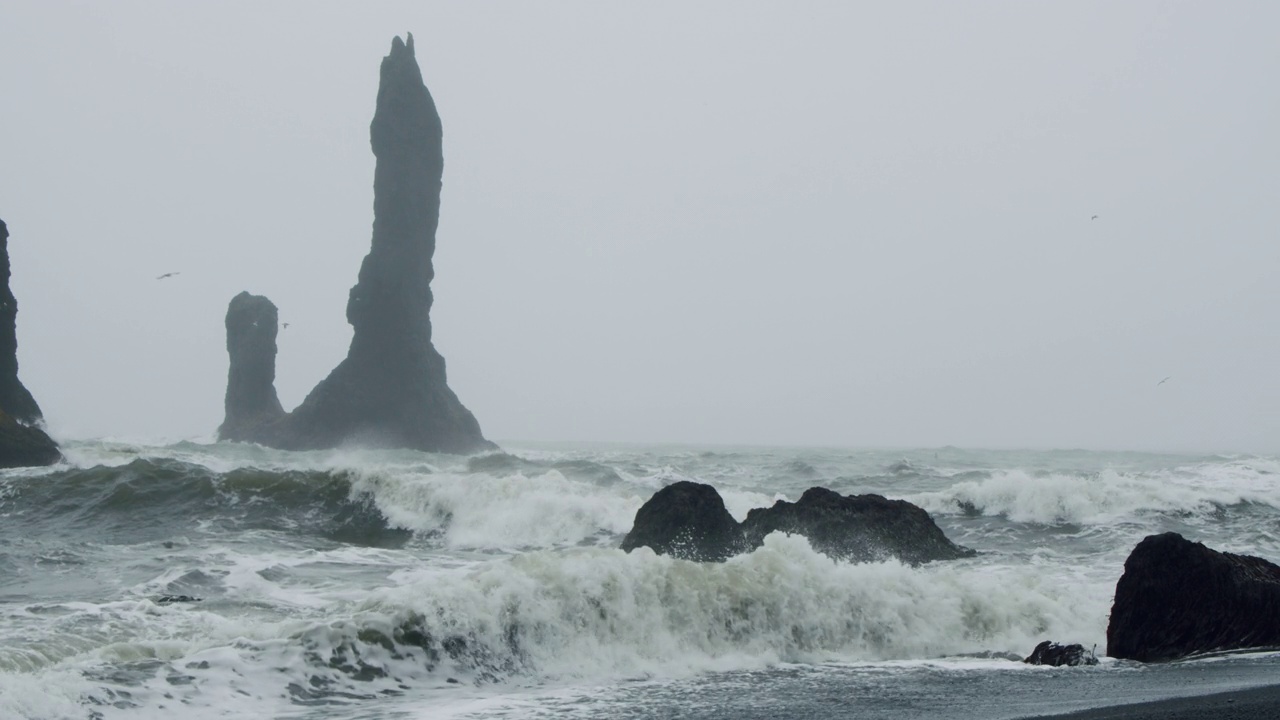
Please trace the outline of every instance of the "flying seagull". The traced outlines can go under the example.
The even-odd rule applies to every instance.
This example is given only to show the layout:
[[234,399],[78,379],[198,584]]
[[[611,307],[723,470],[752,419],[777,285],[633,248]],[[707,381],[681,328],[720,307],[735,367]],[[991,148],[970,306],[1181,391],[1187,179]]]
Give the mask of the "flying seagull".
[[1166,376],[1156,384],[1159,386],[1171,379],[1171,376]]
[[282,329],[287,329],[291,323],[285,322],[283,323],[282,324]]
[[181,274],[179,272],[168,272],[156,277],[157,280],[160,280]]
[[1095,214],[1096,215],[1092,215],[1091,220],[1095,220],[1098,219],[1099,216]]

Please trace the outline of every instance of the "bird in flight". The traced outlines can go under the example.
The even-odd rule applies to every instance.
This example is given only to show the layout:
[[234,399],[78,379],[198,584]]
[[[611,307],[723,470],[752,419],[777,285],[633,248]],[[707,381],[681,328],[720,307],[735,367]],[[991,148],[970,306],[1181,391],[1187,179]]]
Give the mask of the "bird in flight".
[[178,272],[168,272],[156,277],[158,281],[164,279],[181,274]]
[[1096,215],[1092,215],[1091,220],[1095,220],[1098,219],[1099,216],[1095,214]]
[[1172,377],[1170,376],[1166,376],[1157,383],[1157,386],[1161,385],[1168,381]]
[[287,329],[291,323],[285,322],[283,323],[282,324],[282,329]]

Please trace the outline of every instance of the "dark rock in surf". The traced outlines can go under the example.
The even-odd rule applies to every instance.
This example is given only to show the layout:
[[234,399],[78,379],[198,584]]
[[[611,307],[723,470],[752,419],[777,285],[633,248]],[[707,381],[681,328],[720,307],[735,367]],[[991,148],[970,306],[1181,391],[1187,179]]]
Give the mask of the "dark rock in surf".
[[0,219],[0,279],[4,280],[0,292],[0,468],[52,465],[60,461],[62,457],[57,445],[39,426],[42,422],[42,413],[34,398],[18,378],[16,325],[17,301],[9,286],[11,271],[7,243],[9,235],[6,224]]
[[351,289],[345,314],[354,331],[348,355],[291,413],[272,420],[274,389],[256,389],[261,397],[234,407],[260,410],[261,423],[241,422],[244,416],[227,417],[232,431],[219,437],[253,441],[286,449],[318,449],[350,444],[466,454],[497,447],[483,437],[478,423],[447,385],[444,359],[433,346],[429,313],[433,300],[431,284],[443,165],[441,122],[415,59],[412,35],[404,42],[395,37],[389,55],[383,58],[375,114],[369,131],[376,162],[374,185],[374,217],[371,250],[362,263],[356,284]]
[[642,546],[650,547],[656,553],[696,561],[720,562],[749,549],[744,540],[741,527],[727,510],[721,497],[712,486],[688,481],[680,481],[663,488],[653,495],[638,511],[632,529],[623,540],[621,549],[629,551]]
[[1107,632],[1107,654],[1112,657],[1149,662],[1165,661],[1208,652],[1280,646],[1280,566],[1260,558],[1219,552],[1172,533],[1144,537],[1126,560],[1116,591]]
[[225,419],[217,431],[222,440],[246,441],[261,437],[285,416],[274,386],[277,349],[278,313],[276,306],[266,297],[241,292],[230,303],[225,320],[227,337],[226,344],[230,362],[225,400]]
[[770,532],[780,531],[806,536],[814,549],[837,559],[855,562],[882,561],[896,559],[912,564],[975,556],[975,551],[953,544],[924,509],[902,500],[890,500],[875,494],[843,496],[829,489],[815,487],[806,491],[796,503],[778,501],[772,507],[752,509],[743,524],[746,537],[753,547],[759,547]]
[[684,481],[663,488],[641,507],[621,548],[628,551],[641,546],[650,546],[655,552],[693,560],[720,561],[761,546],[765,536],[776,530],[805,536],[816,550],[840,560],[862,562],[895,559],[914,564],[973,556],[975,552],[951,543],[923,509],[906,502],[889,500],[877,495],[844,496],[820,487],[808,489],[797,503],[778,501],[773,507],[752,509],[741,525],[729,514],[716,490],[708,485]]
[[166,594],[160,596],[155,599],[156,604],[161,604],[161,605],[177,603],[188,603],[201,602],[202,598],[186,595],[170,595]]
[[1088,651],[1080,644],[1060,645],[1051,641],[1044,641],[1037,645],[1030,655],[1021,662],[1034,665],[1063,666],[1098,665],[1098,659],[1092,651]]

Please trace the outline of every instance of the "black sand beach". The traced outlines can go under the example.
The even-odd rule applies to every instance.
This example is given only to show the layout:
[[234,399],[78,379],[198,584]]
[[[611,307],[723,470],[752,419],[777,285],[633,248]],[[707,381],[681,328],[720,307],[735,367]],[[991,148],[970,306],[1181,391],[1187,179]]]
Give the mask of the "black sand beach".
[[1051,716],[1037,716],[1041,720],[1048,718],[1067,720],[1260,720],[1280,717],[1280,684],[1220,693],[1109,707]]

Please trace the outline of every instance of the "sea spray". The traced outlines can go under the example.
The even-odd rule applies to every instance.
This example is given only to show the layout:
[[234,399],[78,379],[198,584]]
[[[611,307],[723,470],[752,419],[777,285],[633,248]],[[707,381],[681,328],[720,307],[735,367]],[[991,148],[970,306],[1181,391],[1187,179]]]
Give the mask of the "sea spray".
[[506,475],[438,473],[426,474],[373,471],[359,472],[352,486],[353,496],[368,496],[392,526],[417,532],[438,534],[452,548],[513,549],[570,545],[602,537],[608,539],[629,529],[635,510],[645,499],[635,493],[570,479],[554,469],[528,478],[521,473]]
[[[1044,575],[1013,570],[993,572],[967,562],[913,569],[896,562],[854,565],[838,563],[812,550],[804,538],[775,533],[756,551],[721,564],[691,562],[658,556],[644,548],[629,554],[601,549],[526,553],[503,562],[462,571],[406,570],[395,575],[400,584],[374,592],[355,614],[340,623],[347,636],[333,651],[373,663],[362,651],[361,632],[376,628],[375,646],[399,632],[435,643],[423,653],[454,661],[448,671],[491,680],[528,672],[545,677],[632,676],[763,666],[770,663],[878,660],[1020,650],[1047,634],[1097,639],[1108,598],[1100,591],[1092,599],[1084,587],[1068,594]],[[394,667],[379,667],[381,673],[395,675]],[[445,645],[452,637],[454,653]]]
[[981,480],[965,480],[940,491],[910,494],[903,497],[933,513],[955,513],[968,509],[986,515],[1002,515],[1015,522],[1047,524],[1068,523],[1094,525],[1112,523],[1146,513],[1212,514],[1222,507],[1243,503],[1260,503],[1280,510],[1280,484],[1252,467],[1229,464],[1206,468],[1181,468],[1158,472],[1136,473],[1107,470],[1084,474],[1058,473],[1029,473],[1023,470],[1001,471]]
[[[49,470],[0,473],[0,717],[52,719],[261,716],[345,720],[379,717],[526,717],[547,702],[546,717],[657,717],[693,702],[722,716],[828,716],[853,697],[896,718],[894,708],[969,707],[990,695],[1022,692],[1063,704],[1106,681],[1136,692],[1178,668],[1131,671],[1122,663],[1108,663],[1087,675],[1059,675],[1008,661],[1047,639],[1104,646],[1106,616],[1125,553],[1145,532],[1178,528],[1230,551],[1279,558],[1274,458],[1194,458],[1116,453],[930,450],[881,452],[831,449],[543,448],[483,461],[413,452],[342,450],[288,454],[251,445],[68,443],[69,463]],[[842,493],[877,492],[926,506],[950,538],[980,551],[974,559],[920,566],[838,563],[812,550],[803,538],[773,534],[760,549],[716,566],[615,549],[641,503],[665,483],[681,477],[714,484],[735,516],[821,483]],[[160,603],[166,593],[201,597],[198,603]]]

